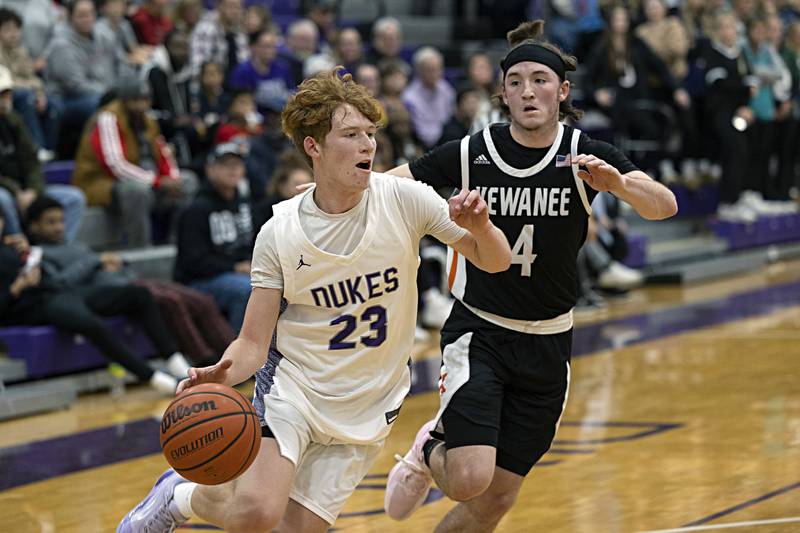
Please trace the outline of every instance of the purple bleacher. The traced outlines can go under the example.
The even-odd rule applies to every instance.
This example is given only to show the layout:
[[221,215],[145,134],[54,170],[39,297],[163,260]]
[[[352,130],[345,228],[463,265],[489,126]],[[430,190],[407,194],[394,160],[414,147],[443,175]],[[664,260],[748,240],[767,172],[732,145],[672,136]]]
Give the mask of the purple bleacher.
[[729,249],[735,250],[780,243],[790,241],[800,241],[800,214],[786,214],[774,216],[763,216],[755,222],[750,224],[726,222],[715,220],[709,223],[715,234],[728,242]]
[[45,164],[43,168],[45,183],[50,184],[71,184],[72,176],[75,164],[73,160],[65,160],[61,161],[55,161]]
[[643,268],[646,264],[646,253],[648,240],[647,236],[640,234],[630,234],[628,237],[628,253],[622,262],[627,266],[638,269]]
[[444,76],[445,80],[455,87],[464,79],[464,69],[461,67],[446,67],[444,70]]
[[[0,328],[0,340],[8,346],[10,358],[26,361],[28,379],[38,379],[99,368],[105,368],[110,362],[104,357],[82,336],[63,333],[51,326],[17,326],[13,327]],[[119,339],[131,348],[132,352],[143,359],[155,352],[149,340],[138,327],[132,325],[121,318],[108,319],[108,324]]]
[[272,20],[281,30],[285,34],[289,26],[295,21],[300,19],[299,15],[291,14],[273,14]]
[[675,195],[678,206],[678,217],[690,217],[703,216],[715,213],[719,202],[719,193],[717,185],[704,185],[696,189],[689,189],[683,186],[673,186],[671,189]]
[[249,5],[257,4],[264,5],[269,8],[273,16],[278,15],[292,15],[296,17],[300,16],[300,0],[247,0],[246,4]]

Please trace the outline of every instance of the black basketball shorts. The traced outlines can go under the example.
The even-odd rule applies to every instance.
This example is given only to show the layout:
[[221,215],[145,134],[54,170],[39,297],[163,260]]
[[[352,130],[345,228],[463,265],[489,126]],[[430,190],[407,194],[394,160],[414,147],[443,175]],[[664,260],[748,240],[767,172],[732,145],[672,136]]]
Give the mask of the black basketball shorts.
[[486,322],[456,301],[453,312],[442,330],[441,341],[443,356],[439,391],[441,400],[440,416],[433,435],[443,439],[447,449],[473,445],[489,445],[497,449],[496,465],[524,477],[550,447],[565,407],[569,383],[569,365],[572,341],[572,330],[557,334],[541,335],[520,333]]

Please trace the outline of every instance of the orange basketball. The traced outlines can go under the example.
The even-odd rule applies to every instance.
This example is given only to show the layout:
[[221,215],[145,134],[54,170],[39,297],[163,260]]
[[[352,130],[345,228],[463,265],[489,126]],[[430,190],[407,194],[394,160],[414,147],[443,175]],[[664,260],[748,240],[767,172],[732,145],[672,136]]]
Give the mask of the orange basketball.
[[260,448],[261,436],[260,423],[251,401],[235,389],[216,383],[201,384],[184,391],[172,401],[163,415],[160,434],[160,442],[163,453],[169,463],[178,474],[198,484],[215,485],[234,479],[243,473],[255,459]]

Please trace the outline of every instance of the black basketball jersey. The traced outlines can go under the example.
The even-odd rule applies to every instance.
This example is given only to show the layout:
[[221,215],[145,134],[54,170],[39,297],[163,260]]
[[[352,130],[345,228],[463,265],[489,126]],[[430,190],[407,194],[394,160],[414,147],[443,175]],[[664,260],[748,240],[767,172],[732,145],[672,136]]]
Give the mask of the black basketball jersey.
[[[477,133],[462,140],[460,146],[461,187],[478,190],[486,202],[492,222],[504,232],[512,249],[512,264],[506,272],[490,274],[480,270],[451,249],[448,254],[449,282],[453,295],[468,306],[508,319],[528,321],[548,320],[566,314],[574,307],[577,297],[577,254],[586,237],[591,202],[597,193],[586,185],[577,175],[578,167],[571,164],[571,159],[577,155],[581,132],[559,122],[557,137],[549,149],[540,149],[541,157],[528,161],[535,164],[526,168],[515,168],[502,159],[495,144],[497,138],[511,140],[507,125],[492,125]],[[422,170],[425,164],[416,162],[410,166],[415,178],[438,186],[436,179],[428,180]],[[456,172],[456,168],[449,168],[450,175]]]

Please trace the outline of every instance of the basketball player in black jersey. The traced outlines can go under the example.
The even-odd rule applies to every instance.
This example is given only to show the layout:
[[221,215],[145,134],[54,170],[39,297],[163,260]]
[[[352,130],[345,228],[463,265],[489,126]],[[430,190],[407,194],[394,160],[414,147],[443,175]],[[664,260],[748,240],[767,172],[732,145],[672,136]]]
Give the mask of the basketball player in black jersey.
[[477,189],[486,201],[493,223],[503,231],[512,245],[512,265],[505,273],[485,274],[451,252],[449,279],[456,302],[442,333],[443,360],[439,385],[441,406],[435,418],[421,428],[411,449],[390,472],[385,499],[386,513],[398,520],[406,518],[423,503],[433,480],[451,499],[462,502],[449,512],[435,531],[492,531],[514,502],[525,476],[551,445],[565,406],[569,387],[573,310],[577,297],[576,256],[586,237],[591,202],[599,191],[608,191],[630,204],[643,218],[655,220],[670,217],[678,211],[674,195],[632,164],[617,148],[593,139],[559,120],[581,116],[568,102],[570,84],[564,73],[576,69],[576,60],[542,39],[544,22],[525,22],[507,35],[512,48],[501,63],[503,82],[500,98],[511,123],[493,125],[460,141],[450,142],[391,172],[423,181],[437,188]]

